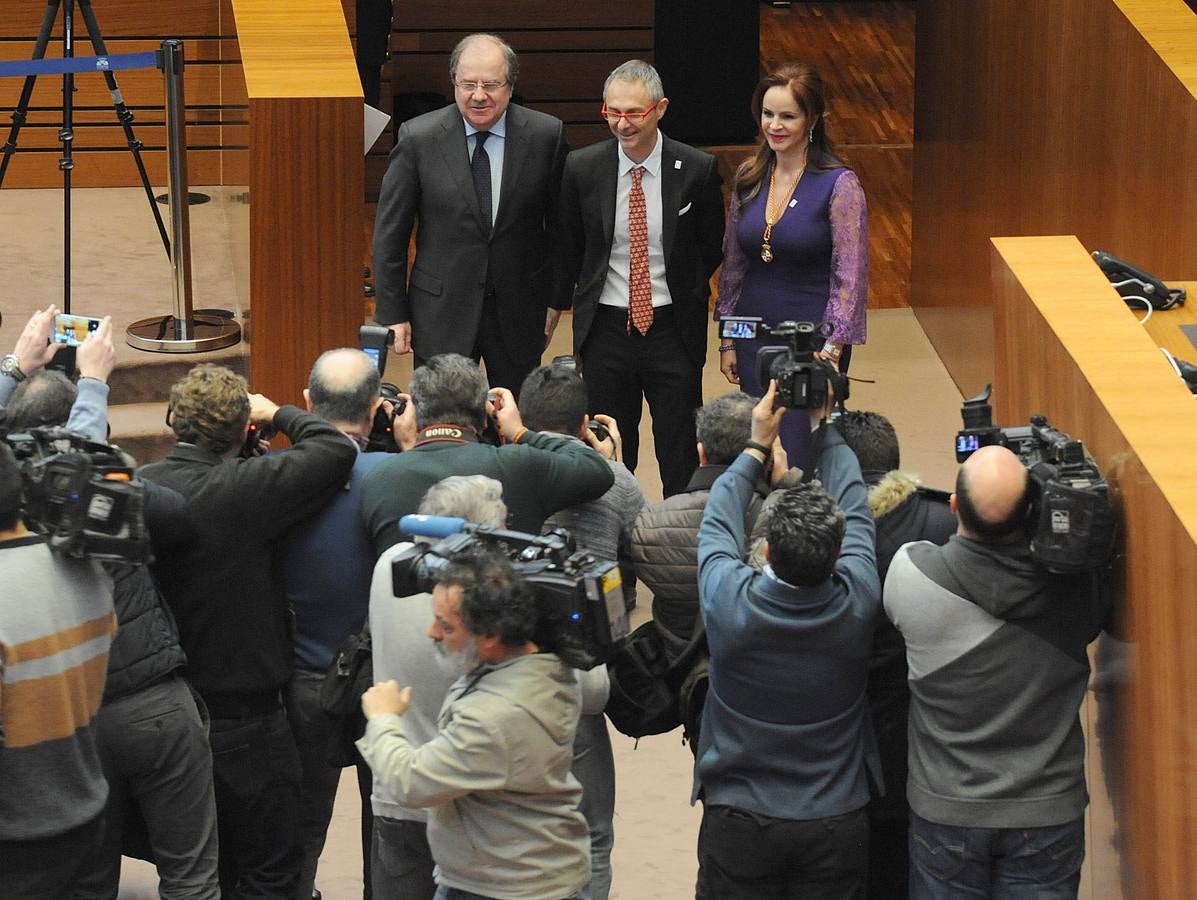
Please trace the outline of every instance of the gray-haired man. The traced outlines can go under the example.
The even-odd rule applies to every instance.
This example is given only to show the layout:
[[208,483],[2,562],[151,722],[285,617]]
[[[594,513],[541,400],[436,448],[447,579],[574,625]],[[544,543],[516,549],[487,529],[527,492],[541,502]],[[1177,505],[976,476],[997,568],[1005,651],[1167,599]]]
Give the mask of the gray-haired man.
[[[550,246],[555,227],[560,177],[567,149],[561,120],[511,103],[519,62],[511,47],[494,35],[474,34],[462,39],[449,59],[456,104],[403,122],[381,187],[374,236],[378,322],[392,327],[395,353],[416,352],[416,366],[435,355],[452,352],[484,360],[491,385],[516,389],[537,363],[569,298]],[[418,219],[415,259],[409,260],[409,241]]]
[[644,397],[649,405],[665,496],[683,491],[696,466],[694,411],[701,403],[701,372],[705,359],[710,277],[721,261],[724,220],[720,178],[715,157],[663,136],[658,126],[668,106],[657,70],[641,60],[632,60],[616,68],[605,82],[603,112],[614,139],[572,152],[566,162],[561,191],[561,221],[568,280],[574,288],[574,348],[589,389],[590,411],[613,415],[624,438],[624,463],[634,472],[638,461],[638,428]]

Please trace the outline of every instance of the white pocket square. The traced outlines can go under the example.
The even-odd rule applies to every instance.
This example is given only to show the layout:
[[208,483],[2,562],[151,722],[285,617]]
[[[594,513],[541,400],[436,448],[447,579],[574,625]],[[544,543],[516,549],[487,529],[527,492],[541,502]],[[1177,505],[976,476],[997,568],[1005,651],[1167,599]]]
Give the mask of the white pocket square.
[[678,215],[679,217],[687,213],[691,208],[693,202],[685,204],[686,206],[679,210]]

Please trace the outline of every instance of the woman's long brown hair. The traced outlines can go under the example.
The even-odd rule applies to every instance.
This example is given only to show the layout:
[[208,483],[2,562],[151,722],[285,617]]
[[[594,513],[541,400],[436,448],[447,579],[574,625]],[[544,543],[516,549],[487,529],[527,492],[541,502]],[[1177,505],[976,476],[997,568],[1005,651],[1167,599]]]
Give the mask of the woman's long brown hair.
[[[825,97],[822,77],[813,66],[800,63],[788,63],[779,67],[759,82],[752,96],[752,110],[759,127],[764,94],[773,87],[787,87],[808,123],[813,123],[814,132],[808,148],[807,169],[820,171],[842,166],[833,142],[826,132],[825,119]],[[734,189],[742,207],[757,196],[766,180],[773,164],[775,155],[763,134],[753,155],[744,161],[736,170]]]

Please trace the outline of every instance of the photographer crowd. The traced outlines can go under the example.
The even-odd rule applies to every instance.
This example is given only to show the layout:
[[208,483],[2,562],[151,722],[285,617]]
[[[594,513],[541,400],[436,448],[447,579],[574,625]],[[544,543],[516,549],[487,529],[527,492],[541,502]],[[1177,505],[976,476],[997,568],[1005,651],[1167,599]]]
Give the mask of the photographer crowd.
[[[471,34],[450,60],[456,104],[403,124],[381,194],[376,241],[379,321],[417,362],[407,391],[385,391],[375,359],[355,348],[330,349],[314,361],[301,410],[250,392],[244,377],[205,362],[171,386],[167,420],[177,442],[163,460],[136,469],[107,444],[107,383],[116,359],[107,319],[77,349],[77,382],[51,370],[53,308],[35,313],[0,369],[0,811],[0,898],[116,898],[123,853],[155,864],[162,898],[313,898],[342,768],[355,765],[362,799],[363,893],[378,900],[604,900],[611,890],[616,779],[608,722],[634,738],[683,725],[700,823],[697,898],[1076,897],[1084,851],[1084,748],[1078,714],[1090,668],[1085,650],[1108,620],[1108,602],[1085,577],[1044,566],[1031,539],[1051,483],[1028,460],[1060,437],[1045,426],[1021,442],[984,428],[949,497],[900,472],[897,435],[881,415],[846,410],[849,347],[864,340],[864,196],[825,131],[821,80],[809,67],[787,65],[762,82],[753,101],[762,144],[736,176],[727,234],[714,157],[665,138],[658,126],[668,104],[656,70],[637,60],[614,69],[603,90],[612,140],[567,156],[560,121],[510,103],[519,61],[503,41]],[[721,362],[730,382],[754,388],[700,402],[709,292],[721,241],[738,268],[723,273]],[[665,499],[650,505],[635,475],[640,408],[648,402]],[[539,364],[562,309],[574,308],[575,358]],[[638,583],[652,593],[652,620],[628,633]],[[801,283],[801,314],[784,314],[785,285]],[[114,515],[126,517],[123,543],[104,542]],[[278,432],[290,446],[273,450],[259,436]],[[77,481],[45,477],[69,462]]]

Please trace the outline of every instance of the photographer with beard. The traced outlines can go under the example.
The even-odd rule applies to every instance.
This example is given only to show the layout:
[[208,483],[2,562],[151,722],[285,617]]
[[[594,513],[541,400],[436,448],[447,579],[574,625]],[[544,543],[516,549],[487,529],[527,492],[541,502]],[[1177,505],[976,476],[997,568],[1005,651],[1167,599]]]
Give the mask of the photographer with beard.
[[[413,545],[405,541],[386,549],[376,564],[370,590],[370,622],[374,679],[414,686],[412,702],[405,716],[405,735],[414,747],[428,742],[437,734],[437,717],[450,686],[466,672],[461,655],[448,655],[442,642],[430,641],[427,634],[433,621],[432,594],[422,593],[396,599],[393,589],[392,561]],[[382,780],[376,777],[370,802],[375,816],[371,852],[372,897],[376,900],[431,900],[436,891],[433,860],[426,833],[427,809],[406,806],[389,792]],[[478,525],[502,529],[507,515],[500,482],[482,475],[449,477],[430,487],[419,508],[419,514],[459,517]]]
[[581,692],[575,672],[531,640],[538,621],[537,601],[531,589],[504,558],[494,554],[456,557],[441,573],[432,595],[434,618],[427,634],[440,648],[439,653],[460,659],[464,675],[454,683],[440,712],[436,736],[418,747],[411,742],[404,716],[412,702],[412,687],[399,688],[394,680],[377,683],[362,696],[362,707],[369,723],[358,747],[384,789],[405,807],[428,807],[428,842],[436,863],[437,899],[556,900],[574,895],[590,878],[587,825],[578,809],[582,789],[570,773],[572,741],[581,709]]

